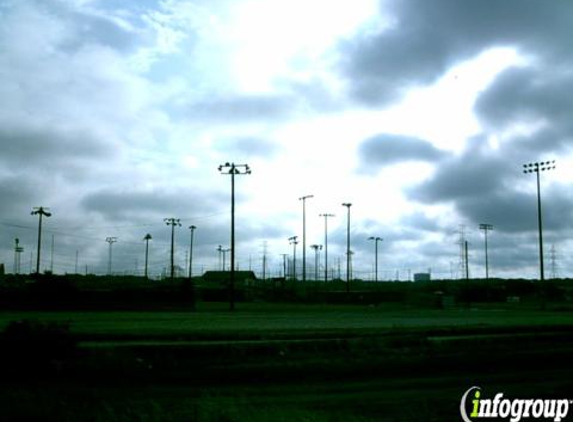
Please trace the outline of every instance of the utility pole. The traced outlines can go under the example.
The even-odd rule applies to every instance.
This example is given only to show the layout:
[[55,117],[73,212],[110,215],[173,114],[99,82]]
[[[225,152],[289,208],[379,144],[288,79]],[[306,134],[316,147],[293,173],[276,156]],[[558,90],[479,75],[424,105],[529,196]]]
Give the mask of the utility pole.
[[42,225],[42,216],[49,217],[52,215],[47,208],[41,206],[39,207],[35,207],[31,213],[31,215],[39,215],[38,238],[37,255],[36,270],[36,274],[40,275],[40,267],[41,247]]
[[244,175],[251,174],[251,171],[248,165],[242,164],[228,163],[228,162],[223,165],[219,165],[218,170],[223,174],[231,175],[231,264],[229,300],[230,302],[230,310],[233,311],[235,306],[234,303],[235,268],[235,175]]
[[329,217],[333,217],[336,215],[327,213],[322,213],[324,214],[319,214],[320,217],[324,217],[325,227],[325,239],[324,243],[325,253],[325,271],[324,278],[325,284],[328,280],[328,219]]
[[193,254],[193,250],[194,232],[197,227],[195,225],[191,225],[190,227],[189,225],[190,233],[190,243],[189,264],[189,268],[188,277],[191,282],[192,276],[192,268]]
[[293,236],[288,239],[289,240],[289,244],[293,245],[293,272],[292,276],[294,281],[296,281],[296,274],[297,276],[296,269],[296,245],[300,242],[297,241],[298,236]]
[[373,240],[375,243],[375,282],[378,282],[378,242],[380,242],[384,240],[380,237],[372,237],[374,236],[370,237],[369,236],[368,240]]
[[112,276],[112,244],[116,242],[117,242],[117,237],[108,237],[107,236],[106,241],[109,245],[108,260],[108,275]]
[[350,291],[350,262],[351,258],[350,253],[350,211],[351,203],[342,203],[342,207],[343,206],[347,208],[347,249],[346,256],[347,254],[346,277],[346,292],[349,293]]
[[148,233],[144,236],[143,241],[144,239],[146,243],[145,252],[145,259],[144,274],[144,278],[148,280],[148,262],[149,246],[149,242],[152,238],[152,235]]
[[180,220],[175,218],[165,218],[164,221],[166,225],[171,226],[171,239],[170,262],[170,274],[171,282],[175,281],[174,280],[174,234],[175,226],[181,226]]
[[305,195],[307,196],[300,197],[299,200],[301,200],[303,204],[303,246],[302,244],[303,252],[303,282],[307,281],[306,280],[306,199],[313,198],[313,195]]
[[489,278],[489,273],[488,252],[488,231],[494,230],[493,229],[493,225],[486,223],[483,223],[479,224],[479,229],[484,231],[485,251],[485,260],[486,280],[490,279]]

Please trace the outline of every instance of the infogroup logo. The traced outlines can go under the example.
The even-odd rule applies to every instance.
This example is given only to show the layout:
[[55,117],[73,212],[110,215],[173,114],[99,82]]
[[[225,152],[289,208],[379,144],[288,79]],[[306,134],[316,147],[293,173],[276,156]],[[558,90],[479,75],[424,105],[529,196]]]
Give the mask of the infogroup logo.
[[464,422],[475,422],[480,420],[489,418],[508,419],[512,422],[518,422],[524,419],[545,419],[559,422],[567,417],[572,400],[566,399],[512,399],[504,398],[504,393],[500,392],[495,394],[493,398],[484,398],[480,387],[475,386],[468,389],[462,397],[460,404],[460,413]]

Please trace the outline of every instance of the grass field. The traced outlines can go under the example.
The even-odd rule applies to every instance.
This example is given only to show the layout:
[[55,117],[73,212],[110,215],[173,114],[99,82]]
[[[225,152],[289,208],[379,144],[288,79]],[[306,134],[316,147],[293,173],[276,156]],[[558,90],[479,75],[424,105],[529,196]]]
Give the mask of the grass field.
[[[573,366],[569,363],[573,347],[573,312],[543,311],[536,309],[515,309],[504,304],[471,309],[425,310],[394,306],[292,305],[241,303],[235,312],[229,312],[226,304],[200,304],[196,312],[142,311],[8,311],[0,312],[0,330],[16,319],[68,323],[72,336],[79,341],[80,354],[55,372],[0,381],[0,414],[5,420],[112,421],[279,421],[401,421],[405,422],[459,420],[459,398],[472,384],[522,397],[544,394],[557,398],[573,389]],[[30,354],[39,358],[44,351],[40,348]]]
[[487,309],[418,310],[412,309],[357,306],[323,305],[288,305],[244,303],[234,312],[229,312],[224,303],[204,304],[195,312],[155,311],[151,312],[131,311],[10,311],[0,312],[0,330],[10,321],[26,319],[55,322],[68,322],[73,333],[83,337],[136,338],[175,338],[179,337],[224,339],[235,338],[297,336],[354,333],[358,334],[379,333],[383,331],[459,327],[512,327],[558,325],[573,325],[573,312],[555,312],[530,309],[505,309],[500,307]]

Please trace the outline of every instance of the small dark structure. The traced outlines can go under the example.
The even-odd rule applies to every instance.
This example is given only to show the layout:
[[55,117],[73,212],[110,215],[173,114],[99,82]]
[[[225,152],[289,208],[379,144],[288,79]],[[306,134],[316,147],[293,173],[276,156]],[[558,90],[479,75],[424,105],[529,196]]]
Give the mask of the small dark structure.
[[[225,284],[230,281],[230,271],[207,271],[203,274],[202,278],[205,282],[210,283],[218,283]],[[256,281],[257,277],[253,271],[235,271],[235,281],[239,283],[246,283],[250,281]]]

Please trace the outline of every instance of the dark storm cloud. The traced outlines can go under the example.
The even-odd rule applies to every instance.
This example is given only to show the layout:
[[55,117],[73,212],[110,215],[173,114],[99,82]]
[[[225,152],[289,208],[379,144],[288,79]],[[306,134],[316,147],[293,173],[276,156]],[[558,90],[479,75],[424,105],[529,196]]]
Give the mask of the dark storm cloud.
[[443,157],[445,153],[434,147],[431,143],[417,138],[407,136],[387,134],[380,134],[366,140],[360,145],[359,152],[362,168],[368,168],[374,166],[384,166],[406,161],[436,161]]
[[12,176],[8,177],[4,177],[0,179],[0,219],[12,218],[16,214],[24,213],[30,210],[31,204],[41,196],[42,186],[33,184],[30,179],[24,179],[17,176]]
[[513,139],[521,150],[526,149],[533,153],[540,153],[548,151],[556,151],[573,145],[573,123],[570,116],[573,111],[573,77],[572,71],[550,65],[538,65],[527,68],[512,68],[507,70],[500,75],[490,88],[481,95],[476,103],[475,109],[483,124],[491,131],[502,130],[516,124],[531,124],[540,123],[544,125],[531,135],[523,136],[517,136]]
[[[468,148],[463,154],[449,158],[440,164],[433,177],[408,191],[409,198],[428,204],[452,203],[461,215],[476,225],[482,222],[493,223],[499,231],[512,232],[536,230],[536,219],[535,194],[531,192],[523,192],[515,188],[516,183],[530,179],[533,188],[535,181],[531,174],[523,174],[521,164],[526,158],[517,153],[511,144],[507,149],[494,150],[489,147],[485,139],[477,137],[471,140]],[[545,190],[545,202],[552,204],[553,210],[545,215],[547,230],[557,230],[567,228],[572,217],[573,197],[567,190],[555,185]]]
[[46,125],[42,127],[38,125],[34,126],[30,124],[21,126],[5,124],[0,129],[0,160],[4,166],[16,169],[26,169],[39,166],[56,167],[70,165],[72,161],[84,159],[88,160],[110,158],[113,154],[113,147],[107,143],[94,138],[87,130],[81,131],[60,130]]
[[208,121],[235,122],[278,119],[286,117],[293,111],[293,105],[294,101],[292,98],[272,95],[240,95],[230,96],[208,99],[185,106],[183,111],[186,118],[191,120]]
[[146,219],[168,218],[172,216],[176,218],[182,218],[190,216],[211,214],[225,211],[228,200],[227,195],[219,194],[212,192],[208,193],[204,192],[200,193],[196,190],[183,189],[176,192],[150,191],[127,191],[103,190],[88,194],[82,199],[81,204],[84,209],[98,213],[110,220],[126,221],[132,219],[139,221]]
[[514,0],[499,1],[491,0],[471,0],[467,1],[449,0],[426,1],[422,0],[395,0],[381,3],[392,18],[391,26],[378,33],[370,34],[346,42],[341,48],[341,68],[349,80],[352,93],[361,101],[372,104],[387,102],[397,98],[406,88],[432,83],[454,64],[471,57],[490,47],[499,46],[515,46],[527,54],[536,54],[555,63],[560,63],[563,57],[571,57],[573,46],[570,41],[573,36],[573,3],[568,1]]

